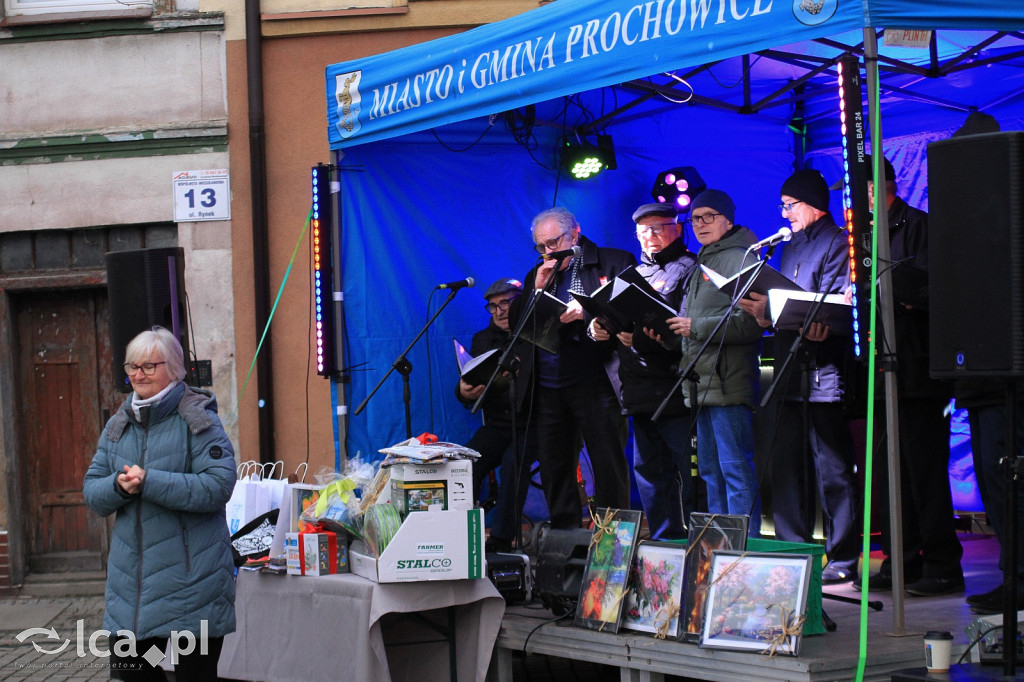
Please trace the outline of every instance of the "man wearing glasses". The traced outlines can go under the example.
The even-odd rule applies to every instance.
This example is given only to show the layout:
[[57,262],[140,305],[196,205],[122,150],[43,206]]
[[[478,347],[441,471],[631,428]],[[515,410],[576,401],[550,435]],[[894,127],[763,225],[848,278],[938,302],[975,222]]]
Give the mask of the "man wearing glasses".
[[[617,334],[621,401],[627,414],[632,415],[635,441],[633,468],[652,540],[680,539],[687,537],[686,522],[694,508],[694,489],[691,472],[689,437],[690,418],[681,391],[675,391],[656,422],[651,417],[676,384],[675,370],[682,356],[679,348],[667,349],[637,328]],[[641,251],[641,262],[636,269],[665,299],[669,306],[678,311],[697,262],[696,255],[689,251],[673,203],[649,203],[637,208],[632,217]],[[590,325],[592,337],[601,342],[611,337],[596,318]]]
[[[493,522],[487,542],[487,552],[510,552],[528,489],[530,465],[536,460],[536,439],[527,447],[528,402],[523,399],[528,393],[521,384],[517,383],[516,441],[523,456],[519,458],[522,469],[516,477],[516,459],[513,448],[512,407],[507,382],[499,377],[491,387],[482,406],[484,422],[466,445],[480,453],[481,457],[474,463],[474,499],[479,500],[484,479],[501,464],[502,483],[499,487]],[[490,350],[504,348],[510,337],[509,311],[512,301],[519,297],[523,289],[522,282],[511,278],[503,278],[494,282],[485,293],[486,309],[491,316],[488,326],[473,336],[470,353],[474,358]],[[461,378],[456,390],[457,398],[469,409],[484,391],[485,385],[471,385]],[[518,509],[515,498],[515,480],[519,481]]]
[[[788,542],[813,543],[817,496],[821,500],[828,561],[822,573],[823,583],[834,584],[856,580],[860,548],[852,440],[843,402],[845,387],[844,368],[852,354],[851,338],[829,334],[828,327],[816,322],[806,328],[795,359],[775,394],[781,397],[771,451],[773,510],[776,538]],[[793,233],[792,240],[784,245],[779,271],[807,291],[828,294],[845,293],[850,285],[846,232],[836,225],[829,211],[829,187],[819,171],[805,168],[792,174],[780,187],[782,218],[788,220]],[[799,332],[776,330],[774,340],[776,372],[780,369]],[[764,296],[751,294],[753,300],[740,303],[767,328]]]
[[[571,529],[580,527],[581,505],[576,476],[580,436],[586,446],[594,476],[594,506],[628,509],[630,505],[628,464],[624,453],[627,437],[627,424],[618,401],[618,379],[613,341],[597,342],[588,336],[583,310],[569,293],[590,294],[636,262],[631,253],[618,249],[600,247],[582,235],[578,222],[568,210],[558,207],[541,212],[533,219],[532,232],[535,248],[542,256],[580,246],[581,255],[568,258],[548,258],[530,271],[525,281],[540,290],[550,283],[549,291],[569,306],[560,318],[558,353],[554,354],[535,346],[532,378],[534,382],[539,464],[542,484],[554,529]],[[528,297],[524,296],[512,306],[512,324],[521,315]]]
[[[701,271],[692,278],[680,316],[668,319],[669,325],[677,336],[681,336],[682,366],[687,366],[695,360],[696,383],[688,380],[684,386],[687,407],[697,413],[697,449],[699,474],[706,484],[708,509],[713,514],[749,515],[748,535],[756,538],[760,532],[760,502],[754,459],[753,407],[757,399],[759,373],[757,357],[763,330],[754,318],[736,306],[730,310],[731,296],[718,288]],[[757,240],[751,229],[734,224],[736,208],[732,199],[722,190],[706,189],[691,203],[691,225],[701,248],[698,253],[699,264],[729,277],[742,269],[748,248]],[[712,336],[725,314],[729,320]],[[702,355],[696,355],[710,337]]]

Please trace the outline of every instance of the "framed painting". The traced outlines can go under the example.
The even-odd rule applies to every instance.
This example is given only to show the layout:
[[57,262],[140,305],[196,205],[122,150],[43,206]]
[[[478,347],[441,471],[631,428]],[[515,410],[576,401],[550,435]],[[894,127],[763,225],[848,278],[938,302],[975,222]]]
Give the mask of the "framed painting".
[[588,550],[587,560],[574,622],[576,626],[616,633],[619,628],[623,602],[625,598],[628,580],[641,526],[642,512],[638,511],[601,508],[597,510],[597,520]]
[[714,551],[700,642],[701,647],[756,651],[770,654],[798,655],[812,569],[812,555],[726,551]]
[[704,602],[709,581],[708,577],[712,555],[715,550],[743,550],[746,546],[748,517],[743,515],[719,515],[695,512],[691,514],[690,531],[684,568],[684,586],[679,629],[681,639],[693,643],[699,643],[704,609]]
[[677,639],[680,608],[683,591],[683,573],[686,548],[680,544],[652,541],[646,541],[639,545],[623,607],[622,627],[651,633],[660,638]]

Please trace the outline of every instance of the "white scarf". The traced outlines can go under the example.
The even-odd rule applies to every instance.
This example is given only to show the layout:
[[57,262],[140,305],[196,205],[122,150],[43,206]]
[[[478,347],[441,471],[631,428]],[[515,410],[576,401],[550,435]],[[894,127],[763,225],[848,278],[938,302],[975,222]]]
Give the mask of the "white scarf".
[[147,399],[140,399],[137,393],[133,393],[131,407],[135,415],[136,419],[141,421],[140,409],[144,407],[150,407],[160,402],[160,400],[180,382],[175,380],[157,394]]

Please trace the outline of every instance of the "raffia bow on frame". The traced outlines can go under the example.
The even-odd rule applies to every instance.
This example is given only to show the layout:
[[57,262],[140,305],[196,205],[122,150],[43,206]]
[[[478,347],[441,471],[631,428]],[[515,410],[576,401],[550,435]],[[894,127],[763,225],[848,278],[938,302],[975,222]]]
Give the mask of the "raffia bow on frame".
[[594,529],[588,549],[593,550],[599,543],[604,535],[614,536],[617,527],[617,523],[613,525],[616,510],[610,508],[605,510],[604,516],[599,520],[591,511],[591,519],[594,525]]
[[678,616],[680,612],[680,607],[676,602],[670,600],[663,608],[659,610],[654,620],[654,624],[656,629],[655,638],[660,639],[666,639],[672,620]]
[[766,612],[770,611],[774,606],[779,608],[781,616],[781,631],[770,640],[767,648],[761,651],[762,654],[767,654],[771,658],[776,654],[779,647],[785,645],[790,638],[801,634],[803,625],[806,619],[806,615],[799,615],[790,622],[793,611],[779,604],[773,603],[766,608]]

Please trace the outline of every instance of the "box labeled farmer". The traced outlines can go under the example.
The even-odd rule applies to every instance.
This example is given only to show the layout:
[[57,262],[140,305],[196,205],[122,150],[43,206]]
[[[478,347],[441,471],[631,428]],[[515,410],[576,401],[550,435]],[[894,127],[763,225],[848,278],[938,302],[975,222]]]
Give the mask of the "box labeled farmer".
[[379,583],[440,580],[477,579],[484,577],[484,511],[478,508],[462,511],[423,511],[409,514],[378,558],[360,541],[354,542],[349,553],[351,572]]

